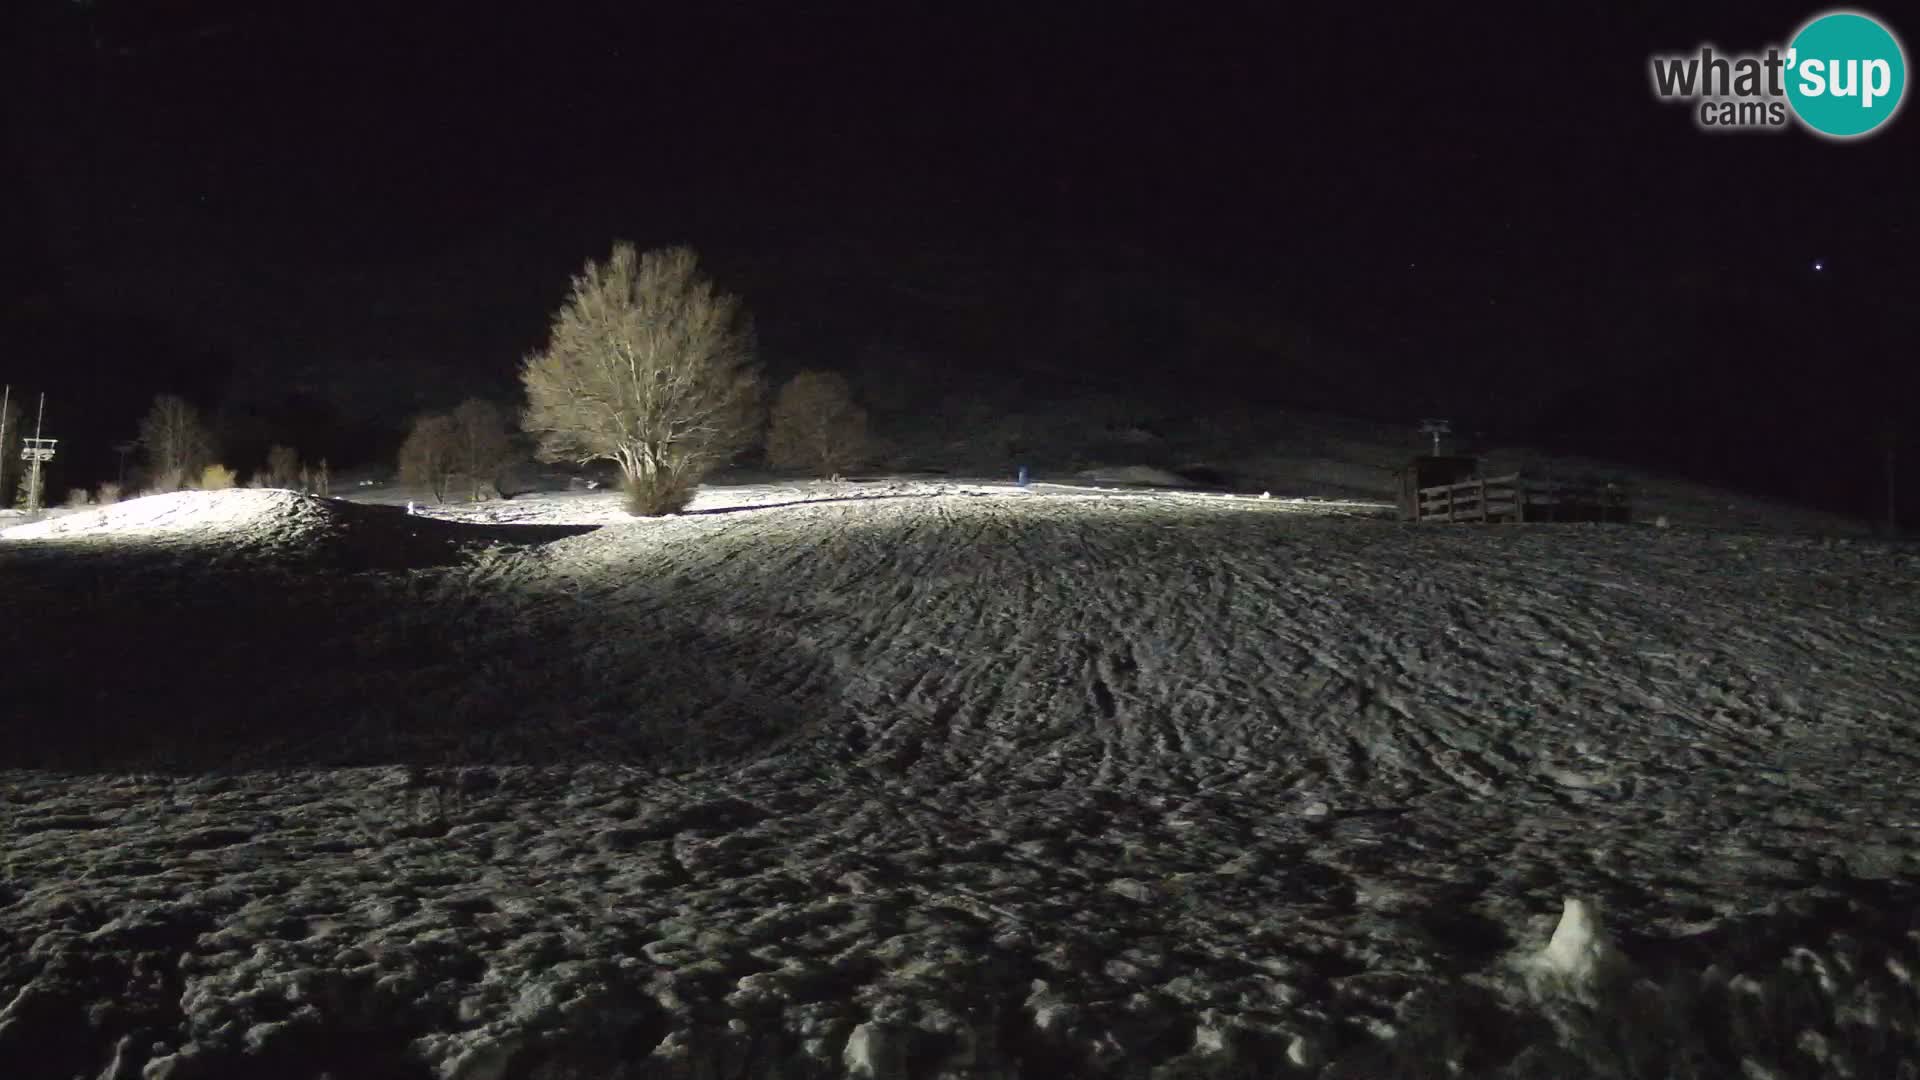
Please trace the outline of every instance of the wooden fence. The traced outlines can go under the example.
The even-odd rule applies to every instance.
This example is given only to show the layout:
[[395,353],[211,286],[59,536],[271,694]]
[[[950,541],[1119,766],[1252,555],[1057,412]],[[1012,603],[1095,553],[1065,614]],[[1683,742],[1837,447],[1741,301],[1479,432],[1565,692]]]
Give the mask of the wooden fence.
[[1616,484],[1590,480],[1547,480],[1516,473],[1418,489],[1413,520],[1442,522],[1601,521],[1630,521],[1630,504],[1625,491]]

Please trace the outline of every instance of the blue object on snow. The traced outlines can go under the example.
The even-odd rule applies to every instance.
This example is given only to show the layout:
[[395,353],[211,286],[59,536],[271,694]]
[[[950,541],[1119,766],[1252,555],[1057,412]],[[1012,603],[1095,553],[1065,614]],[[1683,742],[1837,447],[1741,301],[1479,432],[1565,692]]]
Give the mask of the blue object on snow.
[[1028,467],[1024,465],[1019,465],[1017,475],[1017,485],[1024,487],[1028,486],[1029,478]]

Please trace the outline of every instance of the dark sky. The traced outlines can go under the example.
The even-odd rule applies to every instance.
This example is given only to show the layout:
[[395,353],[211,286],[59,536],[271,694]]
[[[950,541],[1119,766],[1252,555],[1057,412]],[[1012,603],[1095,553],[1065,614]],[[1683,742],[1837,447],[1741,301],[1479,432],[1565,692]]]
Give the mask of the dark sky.
[[[1242,328],[1246,349],[1209,346],[1207,369],[1248,393],[1286,402],[1291,387],[1313,386],[1318,405],[1399,416],[1423,402],[1632,443],[1647,426],[1740,433],[1790,423],[1838,433],[1851,412],[1912,395],[1916,121],[1910,110],[1876,138],[1841,146],[1799,132],[1709,137],[1649,93],[1646,56],[1711,42],[1733,50],[1783,41],[1817,7],[1744,3],[1455,8],[1445,5],[1110,4],[942,5],[545,5],[512,17],[451,3],[269,5],[223,0],[30,0],[14,9],[1,180],[9,244],[0,282],[13,346],[64,357],[63,376],[114,379],[114,422],[171,381],[232,412],[285,409],[288,390],[306,388],[308,422],[433,405],[449,379],[503,394],[578,265],[617,238],[694,244],[759,315],[772,366],[833,362],[883,340],[1010,365],[1025,351],[1076,356],[1072,342],[1128,340],[1113,360],[1076,359],[1091,376],[1194,366],[1195,304]],[[979,337],[921,328],[895,288],[991,293]],[[1343,371],[1368,373],[1338,401]],[[1256,343],[1293,342],[1289,360]]]

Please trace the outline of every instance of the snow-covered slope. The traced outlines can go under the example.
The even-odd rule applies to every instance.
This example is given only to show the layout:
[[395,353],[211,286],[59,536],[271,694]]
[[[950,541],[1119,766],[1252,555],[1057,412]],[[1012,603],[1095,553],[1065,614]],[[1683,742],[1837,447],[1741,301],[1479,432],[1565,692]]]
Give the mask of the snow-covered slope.
[[1919,1052],[1911,922],[1920,828],[1914,727],[1920,698],[1920,551],[1884,543],[1613,526],[1435,527],[1368,518],[1369,507],[1206,496],[897,481],[705,491],[687,515],[624,521],[610,493],[517,500],[421,516],[265,491],[165,497],[0,533],[1,630],[10,688],[0,775],[0,1061],[48,1062],[36,1075],[198,1076],[1417,1076],[1579,1072],[1579,1059],[1651,1039],[1788,1077],[1848,1060],[1860,1076]]
[[[0,529],[0,540],[54,541],[49,550],[128,558],[156,568],[176,566],[188,571],[209,566],[268,566],[373,570],[421,569],[459,559],[467,549],[538,542],[590,530],[592,522],[552,521],[553,528],[505,530],[467,527],[426,515],[409,515],[402,506],[365,505],[340,499],[323,499],[277,488],[217,491],[187,491],[149,496],[94,509],[65,511],[42,520]],[[603,517],[618,515],[617,506],[607,505]]]
[[183,491],[129,500],[88,511],[10,527],[5,534],[7,539],[40,539],[97,536],[120,538],[177,537],[195,539],[229,539],[237,537],[279,537],[298,542],[326,530],[328,521],[342,511],[338,503],[303,498],[289,490]]

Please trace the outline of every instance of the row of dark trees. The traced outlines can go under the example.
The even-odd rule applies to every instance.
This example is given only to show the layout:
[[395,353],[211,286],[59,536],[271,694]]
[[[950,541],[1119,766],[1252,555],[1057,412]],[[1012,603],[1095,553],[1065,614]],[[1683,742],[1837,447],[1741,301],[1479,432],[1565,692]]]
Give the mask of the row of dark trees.
[[[190,402],[176,394],[160,394],[139,423],[135,445],[141,452],[142,464],[136,475],[136,487],[152,494],[186,489],[231,487],[239,480],[234,471],[218,460],[218,441],[210,425]],[[327,494],[331,485],[331,468],[327,461],[303,462],[296,448],[277,443],[269,448],[264,464],[252,473],[248,486],[294,489]]]
[[[528,400],[517,425],[530,439],[535,457],[549,463],[611,462],[621,470],[630,511],[644,515],[671,513],[688,503],[702,478],[764,438],[767,462],[775,468],[835,476],[862,462],[867,448],[865,411],[855,402],[846,379],[835,372],[803,371],[784,384],[768,408],[751,321],[737,297],[717,290],[686,247],[642,253],[622,242],[605,261],[589,260],[553,321],[546,347],[525,360],[519,375]],[[473,500],[498,489],[498,473],[515,459],[514,417],[492,402],[470,397],[450,411],[417,417],[398,452],[400,480],[425,487],[439,500],[462,487]],[[234,485],[239,479],[220,460],[214,430],[186,398],[162,393],[139,422],[140,465],[131,488],[150,493]],[[328,494],[331,472],[326,462],[303,463],[293,447],[274,444],[247,484]]]
[[497,487],[497,473],[514,455],[505,414],[494,404],[474,397],[463,402],[449,413],[425,415],[417,420],[400,448],[398,465],[401,481],[429,487],[436,500],[443,500],[456,481],[465,479],[471,499],[482,499],[488,487]]
[[[500,495],[499,473],[518,457],[506,414],[492,402],[471,397],[450,412],[423,415],[416,420],[398,451],[398,475],[403,483],[426,487],[437,501],[462,488],[471,500]],[[801,371],[783,386],[767,415],[765,447],[767,462],[777,469],[835,477],[861,463],[866,450],[866,412],[854,401],[848,381],[837,372]],[[640,490],[659,493],[659,511],[678,506],[671,493],[683,492],[705,472],[686,468],[704,457],[723,462],[737,448],[732,438],[694,447],[688,433],[698,436],[707,431],[687,416],[670,416],[671,404],[663,405],[660,424],[667,434],[655,460],[668,463],[650,488],[642,466]],[[608,418],[606,436],[596,440],[591,405],[569,406],[578,424],[561,443],[573,449],[548,458],[582,463],[602,459],[579,450],[594,445],[616,447],[625,431]],[[617,448],[609,458],[622,466],[631,494],[634,474],[625,470],[628,460],[644,460],[644,451],[625,458]],[[644,442],[642,426],[636,424],[631,432]],[[757,418],[749,418],[749,428],[757,427]]]

